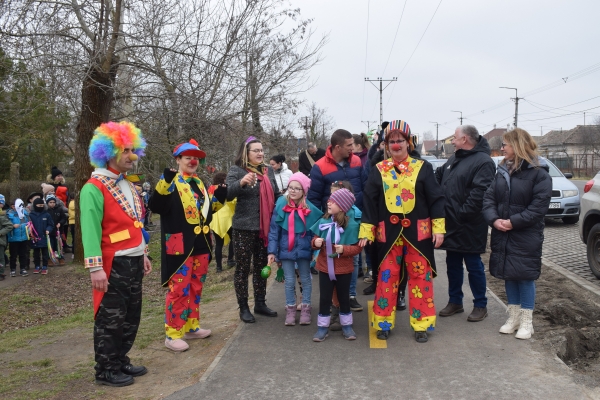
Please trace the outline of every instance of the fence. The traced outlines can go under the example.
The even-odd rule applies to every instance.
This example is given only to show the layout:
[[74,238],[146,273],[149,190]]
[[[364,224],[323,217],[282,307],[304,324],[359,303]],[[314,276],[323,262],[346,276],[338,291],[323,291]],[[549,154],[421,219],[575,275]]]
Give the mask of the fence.
[[600,154],[564,154],[559,157],[555,156],[549,157],[547,158],[560,169],[564,173],[568,172],[573,174],[574,177],[594,177],[600,170]]

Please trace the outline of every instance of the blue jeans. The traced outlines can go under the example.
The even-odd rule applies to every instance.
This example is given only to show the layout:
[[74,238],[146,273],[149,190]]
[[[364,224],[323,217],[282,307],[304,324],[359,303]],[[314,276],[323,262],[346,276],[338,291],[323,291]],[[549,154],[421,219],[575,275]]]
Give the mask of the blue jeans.
[[536,289],[534,280],[507,281],[505,283],[505,288],[509,305],[520,305],[524,309],[534,310],[535,295]]
[[296,304],[296,300],[295,296],[296,292],[295,288],[296,286],[296,264],[302,286],[302,303],[311,305],[311,298],[312,286],[310,268],[310,259],[300,259],[298,260],[281,260],[283,271],[284,269],[285,287],[286,305],[291,306]]
[[462,253],[451,251],[446,251],[447,274],[449,285],[449,302],[455,304],[463,304],[463,295],[462,288],[464,276],[463,259],[467,269],[469,283],[474,299],[474,307],[484,308],[487,304],[486,289],[486,278],[483,264],[479,254],[466,253]]
[[356,289],[358,276],[358,272],[361,260],[360,258],[360,254],[353,256],[354,269],[351,277],[349,293],[350,297],[356,297]]

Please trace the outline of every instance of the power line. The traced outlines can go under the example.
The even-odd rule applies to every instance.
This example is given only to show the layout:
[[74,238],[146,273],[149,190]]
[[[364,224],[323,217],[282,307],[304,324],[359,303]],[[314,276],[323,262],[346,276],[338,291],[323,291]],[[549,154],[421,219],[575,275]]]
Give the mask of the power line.
[[380,75],[382,76],[384,75],[386,70],[392,53],[394,48],[395,43],[399,29],[403,16],[407,2],[407,0],[405,0],[404,4],[399,21],[397,27],[393,41],[384,69],[382,74]]
[[551,117],[535,119],[527,120],[523,121],[526,122],[531,122],[545,120],[559,118],[567,116],[576,114],[580,114],[584,112],[586,112],[590,110],[600,108],[600,106],[596,106],[596,107],[589,108],[587,109],[569,113]]

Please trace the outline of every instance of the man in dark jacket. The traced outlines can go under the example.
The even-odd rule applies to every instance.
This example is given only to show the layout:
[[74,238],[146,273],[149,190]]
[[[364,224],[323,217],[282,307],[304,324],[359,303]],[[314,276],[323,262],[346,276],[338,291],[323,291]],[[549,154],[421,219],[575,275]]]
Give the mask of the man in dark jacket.
[[308,176],[310,176],[311,169],[316,162],[326,155],[326,150],[319,148],[313,143],[309,142],[307,146],[307,150],[300,153],[299,156],[299,171],[303,173]]
[[436,177],[446,195],[446,234],[441,248],[446,250],[447,273],[449,284],[449,304],[439,312],[440,318],[463,312],[463,260],[468,272],[469,284],[474,297],[474,309],[467,319],[472,322],[481,321],[487,316],[486,279],[484,269],[480,254],[485,252],[488,228],[482,214],[483,196],[495,176],[495,164],[490,156],[490,148],[486,139],[480,135],[475,127],[470,125],[463,125],[456,128],[452,143],[455,147],[455,152],[445,164],[437,169]]

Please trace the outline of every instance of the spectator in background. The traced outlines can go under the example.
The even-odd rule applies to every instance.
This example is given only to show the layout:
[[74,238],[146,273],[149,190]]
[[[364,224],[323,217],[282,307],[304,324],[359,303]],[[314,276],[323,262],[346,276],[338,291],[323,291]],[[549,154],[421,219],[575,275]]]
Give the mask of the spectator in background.
[[[56,203],[56,199],[53,195],[49,195],[46,200],[47,210],[48,213],[52,219],[52,224],[54,227],[50,236],[50,241],[53,252],[58,252],[59,246],[57,232],[60,234],[62,227],[66,226],[68,221],[68,217],[66,213],[62,209],[58,207]],[[59,265],[65,265],[65,260],[63,254],[59,252],[59,256],[58,259]],[[35,245],[34,247],[34,260],[35,258]],[[39,235],[41,233],[38,231]]]
[[47,177],[47,183],[54,187],[55,194],[58,199],[62,201],[63,204],[67,204],[68,200],[68,190],[65,184],[65,179],[61,171],[54,165],[51,169],[51,173]]
[[299,171],[310,177],[311,170],[315,163],[326,155],[326,150],[319,148],[313,143],[309,142],[307,146],[307,150],[304,151],[299,154]]
[[11,210],[7,211],[7,216],[12,223],[14,228],[8,235],[8,240],[10,256],[10,261],[11,277],[16,277],[16,265],[17,257],[19,258],[20,274],[22,277],[28,276],[29,265],[27,263],[27,249],[28,239],[26,230],[26,226],[29,221],[29,212],[25,210],[23,201],[18,198],[11,202]]
[[52,249],[48,249],[48,242],[45,235],[49,235],[50,238],[55,237],[53,218],[48,212],[44,210],[45,206],[43,200],[39,198],[35,200],[34,199],[33,208],[30,214],[31,221],[37,235],[32,235],[31,246],[33,248],[34,262],[35,267],[34,274],[39,274],[46,275],[48,271],[49,250],[52,251]]
[[288,186],[289,178],[294,173],[290,170],[285,162],[286,158],[283,154],[272,156],[269,163],[273,169],[278,189],[281,194],[285,193]]
[[65,247],[70,247],[71,251],[74,253],[75,230],[75,203],[74,194],[69,192],[68,218],[68,227],[71,234],[71,245],[69,246],[65,243]]
[[369,143],[367,135],[364,133],[359,134],[352,134],[354,140],[353,149],[353,154],[358,157],[359,157],[361,161],[361,166],[362,164],[363,168],[368,161]]
[[31,212],[33,207],[33,201],[37,198],[43,198],[43,193],[41,192],[34,192],[30,193],[26,200],[26,208],[28,212]]
[[0,281],[5,280],[5,252],[7,244],[7,234],[13,230],[13,225],[6,215],[6,213],[3,209],[5,205],[5,196],[0,193]]
[[[228,248],[227,267],[235,266],[233,245],[231,228],[232,212],[235,208],[235,200],[233,200],[233,207],[228,206],[227,201],[220,202],[214,195],[216,190],[220,187],[226,187],[225,182],[227,175],[225,172],[219,172],[214,175],[212,185],[208,188],[208,192],[212,199],[214,210],[213,221],[219,219],[219,222],[223,222],[226,226],[219,224],[215,225],[211,222],[212,227],[215,240],[215,254],[216,272],[222,272],[222,259],[223,255],[222,251],[224,246],[228,244]],[[229,218],[225,217],[221,221],[222,213],[226,214]],[[226,210],[222,208],[226,206]]]

